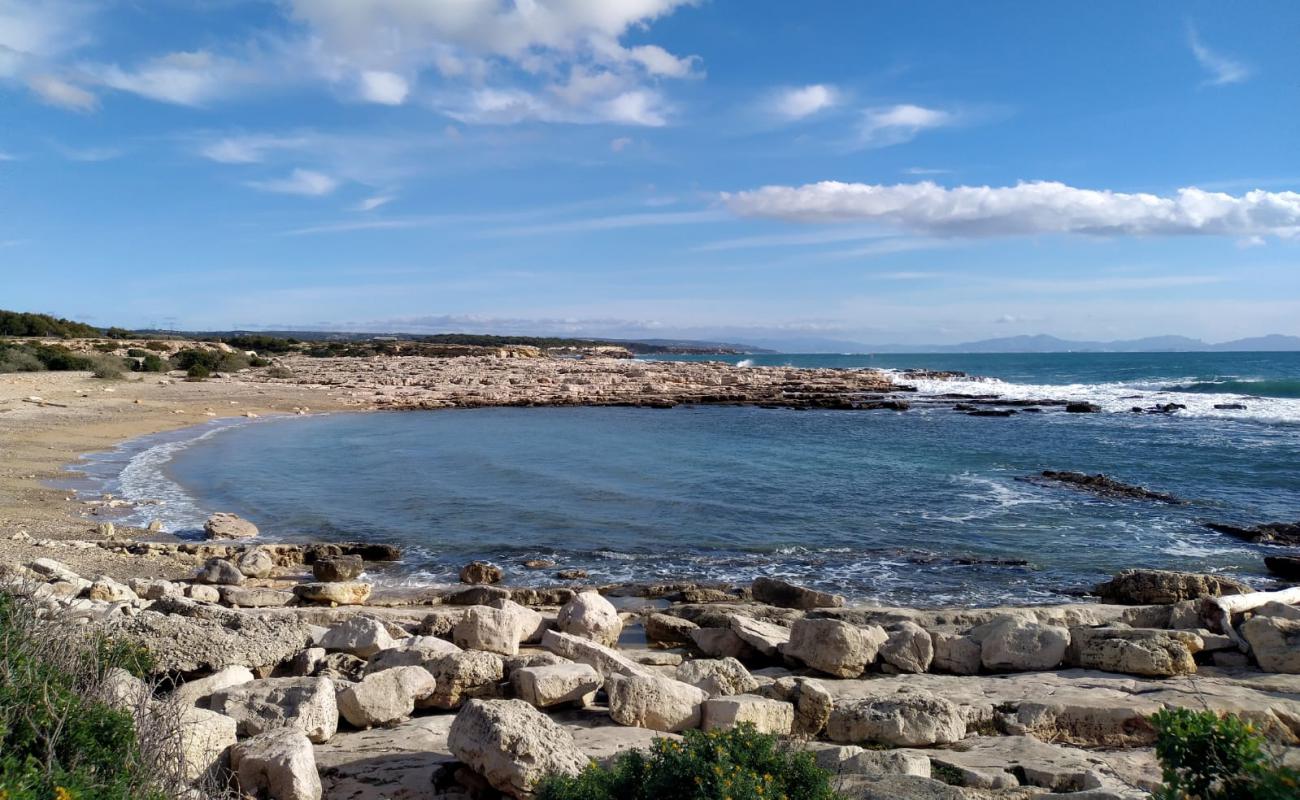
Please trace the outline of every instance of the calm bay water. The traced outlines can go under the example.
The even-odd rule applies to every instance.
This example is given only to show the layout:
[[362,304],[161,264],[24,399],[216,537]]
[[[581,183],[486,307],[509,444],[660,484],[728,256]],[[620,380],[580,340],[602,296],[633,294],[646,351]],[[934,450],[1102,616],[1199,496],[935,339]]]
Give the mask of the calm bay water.
[[[1061,354],[1048,356],[752,356],[754,365],[959,369],[991,379],[916,382],[922,394],[948,392],[1090,399],[1108,409],[1102,414],[1026,413],[1009,418],[972,418],[942,406],[902,412],[791,411],[733,407],[492,409],[331,415],[229,424],[135,443],[91,466],[103,487],[135,499],[162,498],[167,504],[142,508],[137,522],[160,516],[175,531],[196,527],[210,510],[231,510],[254,520],[274,539],[368,539],[402,544],[409,557],[381,580],[446,582],[471,557],[497,560],[522,582],[549,583],[551,571],[529,572],[514,564],[531,557],[589,570],[594,580],[749,579],[758,574],[780,575],[865,599],[908,604],[1027,602],[1057,599],[1127,566],[1218,571],[1258,578],[1265,549],[1205,531],[1203,519],[1248,522],[1300,519],[1300,399],[1288,387],[1300,386],[1300,354]],[[1018,481],[1045,468],[1099,472],[1188,498],[1185,507],[1118,501]],[[1129,406],[1184,402],[1189,409],[1176,415],[1132,415]],[[1240,401],[1245,410],[1212,407]]]

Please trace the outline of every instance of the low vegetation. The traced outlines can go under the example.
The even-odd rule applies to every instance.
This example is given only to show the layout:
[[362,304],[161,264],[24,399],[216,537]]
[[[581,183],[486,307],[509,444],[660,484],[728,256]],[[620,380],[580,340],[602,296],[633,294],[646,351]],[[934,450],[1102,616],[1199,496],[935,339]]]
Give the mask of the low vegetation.
[[1150,718],[1158,733],[1156,753],[1161,765],[1163,785],[1153,795],[1156,800],[1282,800],[1300,797],[1300,771],[1284,766],[1266,752],[1263,737],[1248,723],[1233,715],[1220,717],[1211,711],[1198,712],[1183,708],[1161,710]]
[[751,724],[724,731],[687,731],[681,741],[657,739],[648,752],[632,751],[620,755],[610,769],[592,765],[577,777],[551,776],[538,789],[537,800],[659,800],[666,798],[689,800],[840,800],[832,788],[830,773],[817,767],[811,755],[783,749],[775,736],[757,733]]
[[107,701],[106,678],[117,668],[142,676],[150,666],[148,653],[132,645],[94,637],[82,626],[58,626],[37,618],[29,602],[0,591],[0,797],[4,800],[161,800],[175,795],[164,788],[171,779],[160,773],[164,759],[144,742],[129,711],[112,707]]
[[26,313],[0,310],[0,336],[13,337],[72,338],[90,338],[102,336],[100,329],[86,324],[43,314]]

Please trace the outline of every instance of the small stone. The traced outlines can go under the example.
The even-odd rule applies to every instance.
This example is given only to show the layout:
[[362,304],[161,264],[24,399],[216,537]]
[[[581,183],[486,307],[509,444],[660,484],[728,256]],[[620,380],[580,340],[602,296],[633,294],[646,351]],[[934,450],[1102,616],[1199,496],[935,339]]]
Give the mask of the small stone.
[[259,579],[263,579],[269,577],[275,569],[275,562],[271,555],[261,548],[254,548],[241,555],[236,563],[239,570],[244,576]]
[[340,582],[330,583],[319,582],[300,584],[294,587],[293,591],[300,599],[312,602],[339,605],[357,605],[364,604],[371,594],[373,588],[370,584],[354,582]]

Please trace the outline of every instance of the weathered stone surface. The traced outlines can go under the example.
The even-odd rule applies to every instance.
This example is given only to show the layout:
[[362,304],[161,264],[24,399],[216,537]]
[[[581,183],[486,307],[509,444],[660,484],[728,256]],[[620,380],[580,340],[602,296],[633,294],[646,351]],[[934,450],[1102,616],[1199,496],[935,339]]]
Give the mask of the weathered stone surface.
[[1028,671],[1053,669],[1061,663],[1065,656],[1070,637],[1069,630],[1058,626],[1035,623],[1016,618],[1006,618],[988,623],[973,630],[970,635],[981,645],[981,662],[986,669],[997,671]]
[[360,555],[341,555],[337,556],[328,556],[317,558],[312,564],[312,573],[317,581],[326,582],[342,582],[354,580],[364,572],[364,562]]
[[500,567],[485,561],[474,561],[467,564],[460,570],[459,578],[462,583],[474,585],[499,583],[503,578],[503,572]]
[[740,661],[730,657],[718,659],[698,659],[687,661],[676,668],[675,679],[702,689],[711,697],[750,693],[758,689],[759,684]]
[[85,592],[87,599],[102,602],[129,602],[138,599],[137,594],[128,586],[106,576],[100,576],[92,582]]
[[497,790],[517,798],[530,798],[538,782],[548,775],[577,775],[588,763],[588,759],[578,748],[571,734],[528,704],[520,700],[472,700],[456,716],[448,737],[448,747],[457,758],[483,777]]
[[1035,787],[1055,793],[1094,792],[1091,796],[1128,800],[1148,797],[1147,792],[1160,783],[1160,774],[1151,758],[1150,766],[1134,775],[1121,775],[1105,758],[1105,754],[1064,747],[1026,736],[993,736],[967,739],[949,748],[923,751],[935,765],[960,778],[961,785],[977,789],[995,790],[1013,788],[1021,785]]
[[133,638],[149,649],[159,671],[189,673],[218,670],[227,666],[237,665],[256,669],[275,666],[291,658],[308,644],[310,637],[309,627],[298,619],[286,617],[261,618],[225,611],[217,618],[209,619],[144,611],[118,624],[115,629],[125,636]]
[[1195,634],[1184,631],[1125,628],[1089,628],[1077,627],[1070,630],[1071,640],[1068,652],[1069,663],[1082,668],[1155,677],[1169,677],[1197,672],[1194,654],[1204,649],[1204,642]]
[[413,712],[416,702],[430,697],[435,691],[435,680],[429,671],[419,666],[401,666],[366,675],[361,681],[347,685],[337,695],[338,708],[343,718],[356,727],[365,728],[389,724],[408,716]]
[[417,636],[401,642],[395,646],[381,651],[371,656],[365,668],[366,673],[372,673],[401,666],[420,666],[446,655],[461,652],[461,649],[451,642],[432,636]]
[[931,667],[934,671],[951,673],[957,675],[973,675],[979,672],[981,665],[981,645],[969,636],[947,633],[937,632],[932,634],[932,640],[934,647],[934,656]]
[[208,584],[230,586],[241,585],[246,578],[239,569],[230,561],[220,558],[211,558],[195,572],[195,580],[201,583]]
[[373,588],[370,584],[355,582],[337,582],[329,583],[318,582],[295,585],[294,592],[302,601],[335,605],[355,605],[364,604],[371,594]]
[[757,652],[728,627],[717,628],[698,628],[690,632],[691,641],[699,651],[708,656],[716,658],[731,658],[745,660],[750,660],[757,657]]
[[798,586],[783,580],[765,577],[760,577],[753,580],[752,591],[755,600],[772,605],[786,608],[807,609],[840,607],[846,604],[843,597]]
[[215,692],[241,685],[253,681],[255,677],[252,671],[243,666],[229,666],[202,678],[184,682],[174,690],[170,696],[175,703],[186,706],[205,705],[208,698]]
[[795,713],[792,734],[805,737],[814,737],[821,733],[829,719],[834,703],[832,696],[818,680],[801,677],[780,677],[758,691],[762,696],[794,704]]
[[585,664],[567,663],[554,665],[521,667],[511,672],[511,683],[518,697],[536,707],[543,708],[564,704],[587,705],[604,681],[592,666]]
[[351,682],[361,680],[365,673],[367,665],[366,661],[349,653],[335,652],[326,654],[316,667],[314,676],[329,678],[337,683],[347,681]]
[[215,773],[227,760],[228,751],[237,741],[237,721],[220,713],[189,706],[182,706],[177,717],[177,729],[180,738],[179,747],[183,763],[182,771],[188,781],[195,781],[203,776]]
[[221,598],[219,589],[217,587],[201,584],[192,584],[185,587],[184,592],[185,597],[201,603],[215,603],[219,602]]
[[595,590],[580,592],[561,608],[556,620],[557,628],[562,632],[592,640],[609,647],[616,646],[623,626],[617,611],[613,605]]
[[827,727],[827,733],[830,739],[837,742],[882,744],[894,747],[930,746],[960,741],[966,734],[966,722],[960,708],[954,703],[928,693],[918,692],[889,698],[871,699],[837,703],[831,714]]
[[50,558],[39,558],[25,564],[28,569],[49,581],[60,581],[75,582],[81,580],[79,575],[61,562]]
[[697,624],[683,618],[666,614],[655,613],[649,615],[645,618],[644,627],[647,639],[652,642],[670,646],[688,644],[692,642],[691,631],[700,628]]
[[254,681],[218,691],[212,695],[211,708],[237,720],[240,735],[253,736],[276,728],[291,727],[301,731],[314,743],[326,742],[337,730],[339,716],[334,682],[327,678],[270,678]]
[[927,778],[931,776],[931,761],[928,755],[916,752],[901,750],[869,750],[853,745],[841,745],[810,741],[805,748],[811,753],[819,767],[836,775],[866,775],[873,776],[896,775],[913,775]]
[[676,680],[659,676],[613,674],[606,680],[606,689],[609,699],[610,716],[620,724],[667,732],[675,732],[698,727],[701,723],[701,706],[709,696],[702,690]]
[[547,631],[543,636],[541,645],[551,652],[576,662],[590,664],[605,680],[615,674],[652,676],[656,674],[651,670],[638,664],[612,649],[586,639],[555,631]]
[[1241,634],[1250,646],[1252,653],[1260,667],[1266,672],[1300,674],[1300,621],[1274,616],[1263,616],[1257,615],[1241,625]]
[[771,658],[778,655],[780,647],[790,641],[790,629],[773,623],[742,616],[733,616],[730,621],[730,628],[739,638],[763,656]]
[[253,548],[244,552],[235,563],[240,572],[246,577],[261,579],[269,577],[275,569],[275,561],[271,554],[261,548]]
[[499,684],[504,678],[504,669],[501,657],[495,654],[478,651],[463,651],[445,655],[424,663],[424,667],[435,679],[436,685],[434,693],[428,698],[417,702],[418,707],[430,707],[449,710],[458,708],[468,699],[497,697]]
[[790,703],[750,694],[739,694],[731,696],[710,698],[702,706],[702,727],[706,730],[731,729],[742,723],[752,724],[758,732],[789,736],[793,729],[795,713],[794,706]]
[[901,622],[887,630],[888,638],[879,648],[879,656],[883,662],[897,672],[910,673],[922,673],[928,671],[934,656],[934,647],[930,634],[917,624],[910,622]]
[[341,651],[363,658],[369,658],[379,652],[394,647],[396,643],[382,622],[368,617],[358,616],[332,626],[319,641],[319,645],[329,651]]
[[1252,592],[1251,588],[1242,582],[1226,577],[1204,574],[1142,569],[1122,571],[1110,580],[1098,585],[1094,590],[1097,595],[1110,602],[1131,605],[1154,604],[1167,604],[1187,600]]
[[246,794],[256,796],[263,793],[273,800],[321,800],[322,787],[311,742],[302,732],[294,729],[283,728],[266,732],[237,744],[231,749],[231,768],[238,780],[241,790]]
[[258,608],[281,607],[288,605],[294,601],[294,595],[290,592],[264,588],[254,588],[231,586],[221,588],[220,593],[221,601],[226,605],[239,608]]
[[[849,773],[839,776],[833,784],[836,791],[847,800],[973,800],[966,790],[950,786],[938,780],[911,775],[866,775]],[[1115,800],[1107,797],[1076,798],[1076,800]],[[1006,800],[1023,800],[1019,795]]]
[[888,639],[883,628],[872,626],[861,628],[837,620],[825,619],[800,619],[792,626],[790,640],[782,651],[784,655],[796,659],[813,668],[837,677],[857,677],[876,659],[879,647]]
[[259,536],[259,530],[254,524],[232,513],[221,512],[212,515],[205,523],[204,528],[205,535],[209,539],[241,539]]
[[500,600],[496,606],[470,606],[453,628],[453,640],[459,646],[466,649],[480,650],[505,655],[518,654],[519,644],[534,636],[542,624],[542,617],[539,613],[508,600]]

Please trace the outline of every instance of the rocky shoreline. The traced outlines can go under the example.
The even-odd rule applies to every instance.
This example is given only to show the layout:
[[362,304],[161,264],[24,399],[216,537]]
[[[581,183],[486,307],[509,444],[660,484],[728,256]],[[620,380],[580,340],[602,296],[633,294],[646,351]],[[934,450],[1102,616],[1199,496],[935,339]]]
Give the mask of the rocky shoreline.
[[[849,798],[1025,798],[1039,794],[1092,799],[1142,797],[1159,783],[1149,715],[1164,707],[1208,708],[1248,719],[1293,763],[1300,763],[1300,610],[1279,602],[1257,606],[1231,621],[1250,655],[1204,614],[1205,598],[1248,597],[1252,588],[1218,576],[1131,570],[1096,588],[1098,601],[1034,607],[925,609],[848,606],[841,597],[766,578],[744,587],[673,584],[528,588],[498,584],[509,565],[468,564],[460,586],[412,590],[376,588],[366,575],[401,554],[372,544],[275,545],[242,538],[186,543],[28,540],[19,543],[44,556],[2,570],[6,588],[31,596],[52,623],[98,626],[143,642],[157,658],[158,688],[118,675],[124,695],[180,706],[186,761],[193,777],[226,769],[273,798],[527,798],[540,774],[596,761],[693,728],[724,729],[746,721],[814,754]],[[58,556],[91,548],[169,564],[191,577],[174,580],[77,575]],[[217,536],[256,534],[221,519],[210,528]]]

